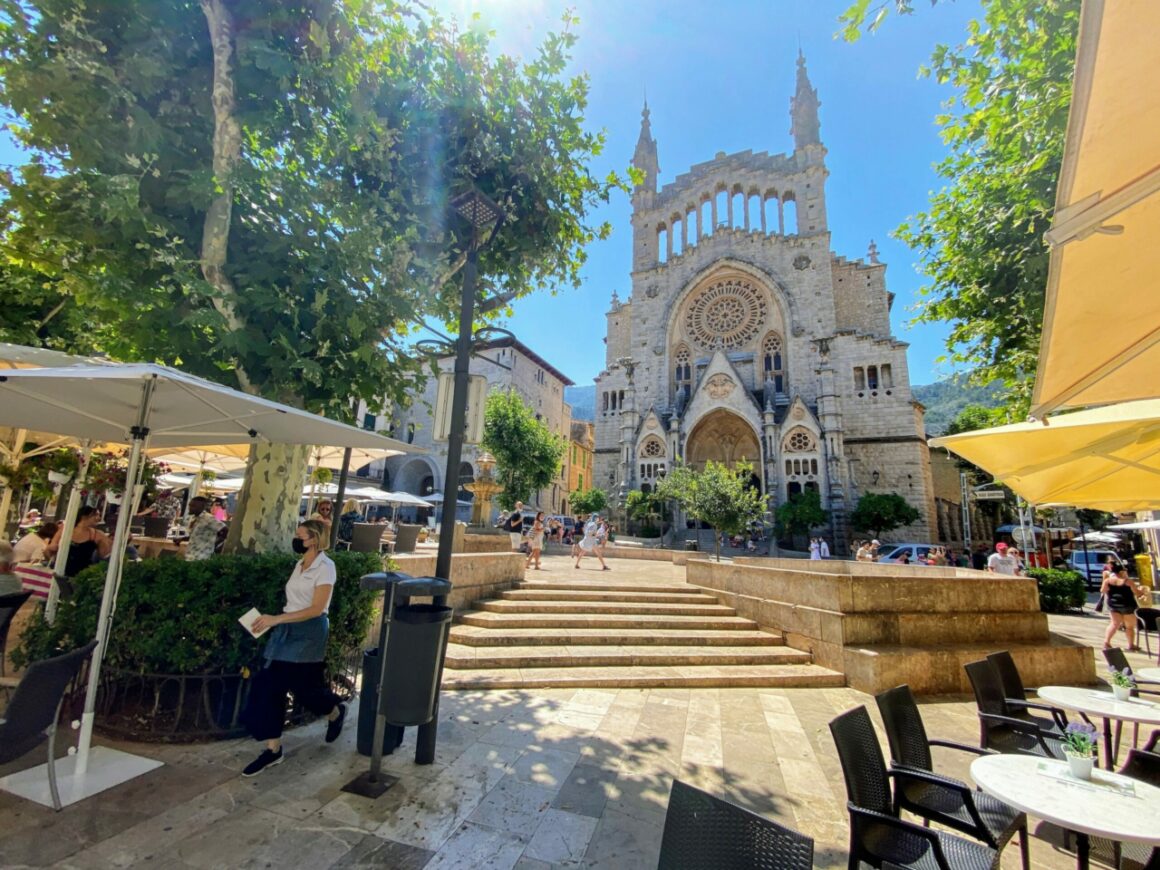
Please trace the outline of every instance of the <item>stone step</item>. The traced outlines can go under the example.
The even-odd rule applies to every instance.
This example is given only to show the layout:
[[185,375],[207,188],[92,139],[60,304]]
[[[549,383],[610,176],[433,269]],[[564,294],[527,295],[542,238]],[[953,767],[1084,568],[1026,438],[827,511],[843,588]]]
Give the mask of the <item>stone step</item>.
[[583,646],[575,645],[478,647],[450,642],[447,650],[445,666],[456,670],[469,669],[595,667],[717,665],[809,664],[811,660],[810,654],[782,646],[763,647],[747,646],[704,646],[691,648],[685,645],[663,646],[657,645]]
[[750,631],[756,629],[756,622],[736,616],[696,616],[607,613],[603,614],[571,613],[550,614],[542,613],[497,613],[482,611],[470,611],[460,617],[462,624],[498,629],[531,628],[571,629],[578,628],[639,629],[655,629],[741,631]]
[[781,636],[758,630],[729,630],[725,631],[673,629],[605,628],[577,628],[549,631],[539,628],[512,628],[498,629],[473,625],[457,624],[451,628],[450,642],[476,647],[541,646],[571,645],[584,646],[672,646],[676,645],[700,648],[719,646],[742,646],[765,647],[785,645]]
[[691,585],[669,584],[647,584],[631,583],[625,584],[604,582],[562,581],[524,581],[515,584],[514,590],[548,590],[606,592],[630,592],[668,594],[682,594],[701,593],[700,589]]
[[500,596],[504,600],[523,601],[598,601],[643,603],[647,602],[681,604],[714,604],[719,602],[715,596],[690,591],[685,593],[667,592],[631,592],[620,590],[572,590],[552,588],[521,588],[501,591]]
[[582,601],[513,601],[502,599],[476,601],[474,607],[485,612],[511,614],[564,614],[568,613],[613,614],[654,616],[700,616],[725,617],[737,615],[735,609],[716,603],[685,604],[681,603]]
[[840,687],[845,685],[845,677],[840,673],[812,664],[780,664],[776,665],[734,665],[632,666],[587,668],[567,667],[475,669],[459,670],[448,669],[443,672],[442,688],[450,690],[525,688],[662,688],[727,687]]

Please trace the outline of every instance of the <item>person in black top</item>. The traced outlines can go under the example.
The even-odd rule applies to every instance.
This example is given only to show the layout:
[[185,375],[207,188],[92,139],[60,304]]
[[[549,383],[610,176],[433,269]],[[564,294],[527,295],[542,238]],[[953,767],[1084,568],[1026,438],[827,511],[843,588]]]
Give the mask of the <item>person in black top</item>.
[[1126,567],[1121,564],[1115,567],[1114,571],[1106,574],[1101,586],[1101,594],[1106,596],[1106,604],[1109,615],[1109,623],[1104,642],[1104,649],[1111,649],[1113,637],[1122,626],[1127,638],[1129,651],[1139,651],[1135,641],[1136,623],[1135,612],[1138,608],[1137,597],[1143,591],[1137,582],[1129,578]]
[[512,512],[507,517],[502,524],[502,528],[510,534],[512,552],[520,552],[523,541],[523,518],[522,514],[523,502],[517,501]]
[[[111,538],[106,534],[97,530],[95,526],[100,523],[101,517],[95,507],[85,506],[79,509],[76,520],[64,572],[65,576],[71,578],[99,559],[108,558],[112,548]],[[61,544],[62,525],[57,531],[46,550],[46,556],[54,556]]]
[[971,567],[976,570],[984,571],[987,567],[987,555],[981,544],[971,555]]

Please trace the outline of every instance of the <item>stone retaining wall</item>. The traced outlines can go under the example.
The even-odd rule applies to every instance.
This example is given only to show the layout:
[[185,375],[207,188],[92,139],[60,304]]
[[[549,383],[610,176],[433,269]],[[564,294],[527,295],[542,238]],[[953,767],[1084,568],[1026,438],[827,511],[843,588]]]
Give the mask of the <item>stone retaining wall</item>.
[[[526,557],[518,553],[501,552],[497,553],[474,553],[452,554],[451,573],[452,590],[449,602],[457,614],[467,609],[477,600],[495,597],[500,591],[510,588],[517,582],[523,580]],[[433,576],[436,564],[436,553],[399,554],[393,557],[400,571],[415,576]]]
[[1032,579],[1002,578],[972,570],[855,562],[739,558],[728,564],[693,558],[687,562],[687,581],[714,593],[725,603],[769,630],[782,632],[790,646],[812,652],[816,663],[844,673],[850,686],[871,694],[907,682],[916,693],[971,692],[962,665],[1004,648],[1012,652],[1028,685],[1095,683],[1094,659],[1089,648],[1048,632],[1047,617],[1039,609],[1037,586]]

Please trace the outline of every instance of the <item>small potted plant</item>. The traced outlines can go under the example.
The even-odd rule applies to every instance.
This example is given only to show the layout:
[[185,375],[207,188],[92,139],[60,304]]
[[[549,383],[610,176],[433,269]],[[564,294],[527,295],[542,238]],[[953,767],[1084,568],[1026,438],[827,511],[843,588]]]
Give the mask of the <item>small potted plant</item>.
[[1085,780],[1090,780],[1094,764],[1094,757],[1098,740],[1096,727],[1090,723],[1082,722],[1072,722],[1067,725],[1064,737],[1064,750],[1072,776]]
[[1132,689],[1136,688],[1135,680],[1131,671],[1127,667],[1121,670],[1111,666],[1110,670],[1113,693],[1117,701],[1129,701]]

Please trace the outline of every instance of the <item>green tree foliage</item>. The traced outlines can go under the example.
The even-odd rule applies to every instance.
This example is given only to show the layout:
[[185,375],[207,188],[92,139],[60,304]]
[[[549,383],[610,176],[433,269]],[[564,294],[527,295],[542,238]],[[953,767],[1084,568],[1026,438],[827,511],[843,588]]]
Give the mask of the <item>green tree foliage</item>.
[[750,485],[753,467],[743,462],[732,467],[710,460],[702,472],[681,463],[674,468],[658,483],[656,492],[662,500],[675,500],[689,517],[706,523],[714,529],[714,547],[716,559],[720,561],[720,533],[739,534],[745,530],[749,522],[758,519],[764,510],[764,501],[760,492]]
[[1091,530],[1102,530],[1115,521],[1114,515],[1104,511],[1093,509],[1077,509],[1076,514],[1077,518],[1083,523],[1086,529]]
[[[0,279],[15,307],[0,322],[5,335],[71,350],[103,349],[115,358],[158,360],[270,398],[346,419],[360,397],[376,408],[383,396],[401,401],[423,375],[423,360],[408,352],[412,327],[423,317],[454,322],[465,255],[463,235],[448,216],[447,201],[472,184],[500,204],[507,219],[480,256],[481,295],[508,300],[538,289],[578,284],[586,243],[609,232],[588,217],[621,181],[593,177],[588,163],[603,148],[603,136],[584,130],[587,80],[565,75],[575,37],[569,19],[527,63],[494,53],[481,29],[458,30],[417,1],[317,0],[298,5],[271,0],[0,0],[0,104],[14,119],[11,129],[31,154],[26,166],[0,175]],[[292,522],[297,499],[285,498],[280,523]],[[24,332],[12,331],[9,314],[26,322]]]
[[1034,578],[1038,587],[1041,610],[1048,613],[1060,613],[1072,610],[1081,610],[1087,596],[1084,580],[1080,573],[1068,570],[1032,568],[1026,571],[1026,576]]
[[569,504],[573,513],[577,515],[587,515],[594,512],[599,513],[605,511],[608,505],[608,495],[603,489],[592,488],[587,490],[576,490],[569,494]]
[[[638,490],[628,492],[626,499],[626,512],[628,517],[642,525],[641,534],[647,537],[655,537],[660,535],[661,529],[661,520],[667,518],[666,502],[662,495],[655,491],[645,492]],[[650,531],[656,534],[645,534]]]
[[[961,46],[936,45],[929,67],[922,72],[955,90],[937,119],[950,153],[936,168],[947,185],[932,196],[929,209],[912,217],[897,230],[896,236],[922,254],[922,271],[928,279],[916,320],[951,323],[948,345],[951,359],[969,365],[974,383],[1003,382],[1007,388],[1006,402],[1017,420],[1025,416],[1039,351],[1049,254],[1043,235],[1050,226],[1070,104],[1080,0],[985,0],[983,21],[973,21]],[[846,38],[856,38],[861,27],[876,28],[891,9],[908,13],[910,0],[875,3],[859,0],[843,16]]]
[[855,529],[872,533],[876,539],[897,528],[917,521],[921,516],[918,510],[912,506],[898,493],[865,493],[860,497],[856,507],[849,517]]
[[504,486],[497,499],[501,507],[507,510],[513,508],[516,501],[530,502],[532,495],[550,484],[558,472],[565,447],[561,438],[550,431],[544,423],[536,419],[531,409],[517,392],[496,390],[489,394],[485,412],[485,425],[481,446],[496,457],[496,477]]
[[807,535],[814,529],[827,523],[830,515],[822,507],[820,495],[816,490],[805,490],[805,491],[791,495],[787,501],[777,507],[775,517],[781,534],[796,535]]
[[[860,38],[863,32],[870,33],[876,32],[892,11],[901,15],[913,14],[913,0],[855,0],[838,18],[842,28],[838,34],[848,42],[855,42]],[[939,0],[930,0],[930,5],[935,6]]]

